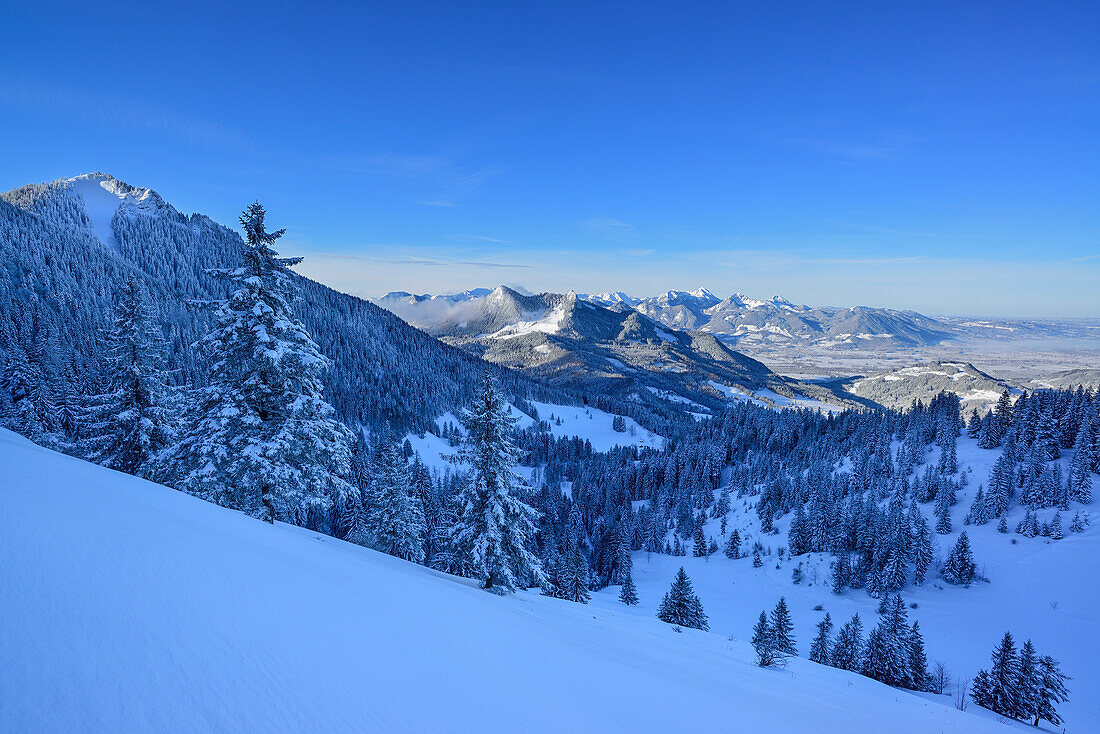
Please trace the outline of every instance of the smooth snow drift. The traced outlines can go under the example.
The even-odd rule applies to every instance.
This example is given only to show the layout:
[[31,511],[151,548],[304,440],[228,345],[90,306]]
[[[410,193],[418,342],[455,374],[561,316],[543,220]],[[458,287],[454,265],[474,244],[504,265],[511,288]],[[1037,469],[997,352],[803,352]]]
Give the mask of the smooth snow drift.
[[846,673],[795,659],[787,670],[757,669],[747,644],[718,634],[674,630],[661,622],[612,609],[581,606],[526,593],[503,599],[473,588],[467,582],[295,527],[270,526],[169,489],[57,454],[0,430],[0,567],[5,577],[0,600],[0,660],[0,732],[281,731],[567,731],[968,732],[1005,732],[998,723]]

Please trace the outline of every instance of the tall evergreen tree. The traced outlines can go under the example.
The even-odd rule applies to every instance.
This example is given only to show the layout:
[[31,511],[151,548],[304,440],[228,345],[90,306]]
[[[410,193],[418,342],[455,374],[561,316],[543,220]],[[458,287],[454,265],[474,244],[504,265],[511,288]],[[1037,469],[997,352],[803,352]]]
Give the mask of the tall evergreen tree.
[[909,650],[909,670],[912,690],[923,691],[930,690],[931,679],[927,666],[927,656],[925,650],[923,638],[920,631],[919,622],[915,620],[910,631]]
[[202,342],[209,359],[209,386],[196,391],[197,410],[186,436],[168,457],[169,466],[177,471],[179,487],[223,505],[239,509],[267,521],[300,519],[308,505],[324,504],[349,491],[350,432],[335,418],[334,410],[323,398],[322,376],[329,364],[290,307],[298,291],[287,268],[300,262],[300,258],[279,258],[272,246],[285,230],[267,232],[263,206],[254,202],[240,217],[245,234],[240,267],[216,273],[230,283],[231,296],[219,306],[214,329]]
[[915,578],[914,583],[919,586],[924,583],[929,569],[934,559],[936,550],[934,542],[926,520],[922,515],[917,524],[914,551]]
[[424,514],[422,500],[413,488],[409,468],[399,444],[392,437],[383,441],[372,468],[367,504],[367,527],[371,545],[377,550],[407,560],[419,563],[424,561],[423,535],[424,531]]
[[696,528],[693,537],[693,557],[706,557],[708,554],[708,546],[701,522]]
[[657,611],[657,617],[664,622],[694,629],[709,630],[709,623],[700,601],[693,589],[691,582],[682,566],[673,581],[669,591],[665,595]]
[[885,602],[881,620],[868,637],[862,673],[866,676],[895,687],[910,687],[912,682],[910,672],[910,634],[904,605],[899,594]]
[[41,442],[46,433],[51,430],[48,401],[44,400],[45,392],[43,385],[45,378],[37,366],[31,363],[25,351],[18,345],[13,345],[10,349],[4,370],[0,375],[0,387],[6,394],[9,417],[5,420],[10,428],[33,441]]
[[82,442],[82,452],[90,460],[126,473],[152,478],[152,467],[157,454],[167,446],[173,435],[163,372],[164,340],[137,280],[131,276],[122,284],[116,300],[114,324],[109,336],[108,358],[110,378],[110,392],[91,398],[85,425],[87,435]]
[[455,544],[465,558],[472,576],[482,582],[483,589],[510,592],[529,582],[543,582],[545,578],[539,560],[527,547],[535,535],[536,511],[516,495],[519,479],[512,470],[516,460],[516,449],[509,434],[515,419],[505,412],[505,404],[487,372],[471,409],[466,412],[463,422],[466,430],[457,458],[469,466],[468,478],[461,491],[460,500],[461,509],[454,535]]
[[565,600],[581,603],[587,603],[590,597],[588,589],[589,583],[589,564],[583,548],[584,532],[578,505],[574,503],[571,508],[565,532],[564,542],[554,570],[554,595]]
[[1015,718],[1028,719],[1033,717],[1039,706],[1039,686],[1040,682],[1039,659],[1032,641],[1029,639],[1021,646],[1018,657],[1017,670]]
[[1037,702],[1034,717],[1034,725],[1038,726],[1039,720],[1045,720],[1056,726],[1060,726],[1063,722],[1055,707],[1058,704],[1068,701],[1068,690],[1064,682],[1070,678],[1061,672],[1058,662],[1050,656],[1041,656],[1039,660],[1038,668],[1039,672],[1036,698]]
[[943,569],[943,577],[950,583],[960,585],[968,585],[974,581],[977,576],[976,566],[974,562],[967,534],[964,530],[960,535],[952,549]]
[[740,557],[740,533],[735,529],[729,536],[724,547],[724,552],[727,557],[731,559],[736,559]]
[[784,597],[781,597],[772,611],[770,622],[773,643],[776,654],[781,658],[787,656],[798,656],[793,631],[793,623]]
[[1091,503],[1092,497],[1092,478],[1090,469],[1092,462],[1092,439],[1093,425],[1088,421],[1083,421],[1075,441],[1069,475],[1069,499],[1086,504]]
[[632,579],[632,575],[629,572],[625,577],[619,593],[619,601],[624,604],[630,606],[634,606],[639,604],[636,587]]
[[989,671],[982,670],[976,677],[971,696],[978,705],[1010,718],[1017,718],[1019,706],[1019,662],[1011,633],[1007,632],[995,648],[992,655],[992,664]]
[[833,667],[851,671],[858,671],[862,669],[865,648],[862,621],[857,613],[840,628],[833,646],[831,663]]
[[809,660],[826,665],[830,664],[832,657],[831,643],[830,636],[833,625],[830,615],[826,613],[825,617],[818,623],[817,627],[818,633],[812,642],[809,654]]
[[772,629],[769,623],[766,611],[762,610],[753,631],[751,643],[757,656],[757,664],[762,667],[771,666],[776,660],[776,653]]

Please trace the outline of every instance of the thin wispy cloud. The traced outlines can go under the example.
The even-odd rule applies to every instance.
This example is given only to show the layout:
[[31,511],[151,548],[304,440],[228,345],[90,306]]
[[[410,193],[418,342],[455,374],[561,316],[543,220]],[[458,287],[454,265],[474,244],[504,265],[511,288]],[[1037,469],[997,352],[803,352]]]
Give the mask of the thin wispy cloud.
[[487,236],[463,234],[448,235],[444,238],[450,241],[462,243],[475,243],[479,242],[495,244],[511,244],[511,241]]
[[847,222],[835,220],[826,220],[827,223],[845,228],[875,233],[887,234],[903,236],[920,237],[941,237],[937,233],[900,229],[857,223]]
[[371,263],[381,263],[399,265],[439,267],[459,266],[492,269],[532,269],[533,265],[480,260],[409,256],[395,257],[375,257],[359,255],[338,253],[314,253],[309,254],[309,258],[319,258]]
[[1060,261],[1056,264],[1062,265],[1078,263],[1096,260],[1100,260],[1100,254],[1092,254]]
[[319,164],[337,171],[402,179],[427,183],[437,189],[439,196],[423,201],[425,205],[443,207],[463,206],[459,201],[476,195],[488,181],[504,172],[504,167],[488,165],[477,166],[460,163],[447,156],[413,154],[377,153],[360,156],[339,155],[317,160]]
[[166,107],[143,100],[90,92],[86,90],[43,83],[32,79],[10,76],[0,76],[0,103],[41,113],[85,123],[103,124],[124,129],[144,129],[166,134],[186,142],[213,149],[255,153],[258,148],[245,134],[214,121],[195,118]]
[[624,242],[634,239],[638,233],[634,226],[626,222],[605,216],[596,216],[576,223],[578,227],[596,235],[602,239],[615,242]]

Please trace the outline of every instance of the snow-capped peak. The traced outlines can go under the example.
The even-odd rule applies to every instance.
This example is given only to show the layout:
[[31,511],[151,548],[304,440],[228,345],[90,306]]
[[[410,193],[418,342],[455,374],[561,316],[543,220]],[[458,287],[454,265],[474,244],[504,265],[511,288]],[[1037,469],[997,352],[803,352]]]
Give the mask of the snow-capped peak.
[[111,223],[119,208],[126,204],[128,211],[134,211],[146,214],[153,214],[166,206],[162,198],[153,189],[132,187],[108,174],[98,172],[80,175],[67,179],[71,192],[82,200],[85,212],[91,224],[90,230],[103,244],[115,249],[119,248]]

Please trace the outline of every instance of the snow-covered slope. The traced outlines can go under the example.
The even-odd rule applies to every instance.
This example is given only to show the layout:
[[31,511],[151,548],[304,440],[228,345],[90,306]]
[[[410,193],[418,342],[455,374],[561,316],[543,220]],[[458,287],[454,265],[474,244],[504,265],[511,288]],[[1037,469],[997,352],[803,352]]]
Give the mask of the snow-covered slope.
[[[617,416],[590,406],[572,406],[531,401],[539,420],[548,423],[550,434],[556,437],[574,437],[590,441],[594,451],[606,452],[616,447],[661,448],[666,440],[640,425],[633,418],[622,416],[624,431],[614,430],[614,421]],[[406,437],[413,449],[430,469],[442,473],[457,468],[451,459],[458,450],[444,439],[430,432],[421,433],[411,432]],[[509,404],[507,410],[518,429],[527,429],[535,423],[535,418]],[[463,431],[460,419],[451,412],[436,419],[439,428],[448,423]],[[519,467],[518,471],[526,480],[530,478],[531,467]]]
[[[1041,652],[1057,658],[1069,676],[1070,702],[1059,706],[1069,733],[1100,732],[1100,637],[1095,630],[1099,620],[1095,580],[1100,574],[1100,525],[1094,524],[1057,542],[1043,537],[1027,538],[1012,531],[1026,510],[1015,504],[1007,514],[1009,534],[998,533],[994,522],[979,526],[964,526],[963,519],[980,484],[985,484],[1000,450],[979,450],[977,442],[964,436],[958,443],[958,463],[969,479],[951,510],[954,529],[949,535],[934,534],[938,561],[944,559],[962,531],[967,531],[980,572],[990,580],[962,589],[934,577],[918,588],[910,584],[900,592],[907,603],[917,605],[908,611],[910,621],[920,621],[929,661],[943,660],[954,678],[969,681],[980,668],[988,668],[990,651],[1006,630],[1012,632],[1019,644],[1030,637]],[[750,556],[730,561],[720,552],[705,558],[691,557],[634,553],[633,575],[641,602],[635,613],[652,615],[678,567],[684,566],[716,632],[745,636],[762,609],[770,609],[781,595],[786,597],[792,615],[799,654],[806,658],[817,624],[828,611],[837,629],[858,611],[867,631],[877,623],[877,601],[862,590],[847,589],[841,596],[831,592],[830,555],[814,553],[780,559],[774,554],[764,556],[762,568],[754,568]],[[754,498],[734,499],[727,531],[737,530],[749,555],[754,540],[773,550],[787,546],[791,513],[776,522],[777,534],[761,534]],[[618,587],[611,587],[592,596],[596,608],[616,608]],[[718,519],[706,525],[706,534],[724,544]],[[1077,511],[1087,517],[1088,509],[1075,503],[1069,512],[1061,513],[1066,526]],[[935,466],[939,459],[939,448],[930,449],[926,463]],[[792,570],[801,565],[804,579],[799,585],[792,581]],[[1040,521],[1049,521],[1057,509],[1038,510]],[[1094,492],[1100,492],[1100,478],[1093,477]],[[1069,452],[1063,452],[1063,471],[1068,467]],[[968,710],[982,712],[972,702]]]
[[903,410],[909,408],[917,399],[926,403],[941,392],[953,392],[959,396],[963,415],[967,417],[972,409],[984,413],[992,408],[1005,389],[1016,395],[1020,394],[1020,390],[1006,381],[990,376],[968,363],[958,362],[933,362],[878,373],[854,380],[846,387],[852,394],[887,408]]
[[503,599],[478,590],[466,582],[298,528],[262,523],[165,488],[47,451],[0,430],[0,565],[4,577],[0,603],[0,730],[8,732],[565,731],[969,732],[1005,732],[1000,724],[852,675],[795,659],[787,670],[761,670],[752,665],[748,644],[725,635],[683,631],[611,606],[585,607],[526,593]]
[[121,207],[125,206],[128,214],[140,213],[153,214],[167,207],[156,192],[147,188],[134,188],[106,174],[93,172],[68,179],[71,193],[82,201],[92,234],[104,244],[117,251],[120,248],[112,227],[112,219]]

